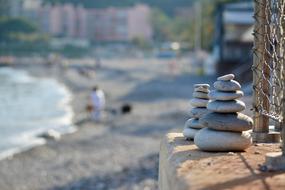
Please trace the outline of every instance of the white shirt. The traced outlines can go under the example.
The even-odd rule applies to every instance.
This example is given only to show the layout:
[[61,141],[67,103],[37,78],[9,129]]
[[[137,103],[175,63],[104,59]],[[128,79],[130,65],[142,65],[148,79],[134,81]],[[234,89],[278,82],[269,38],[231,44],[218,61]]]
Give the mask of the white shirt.
[[92,102],[95,108],[102,109],[105,107],[105,96],[103,91],[101,90],[96,90],[98,91],[93,91],[91,94],[91,96]]

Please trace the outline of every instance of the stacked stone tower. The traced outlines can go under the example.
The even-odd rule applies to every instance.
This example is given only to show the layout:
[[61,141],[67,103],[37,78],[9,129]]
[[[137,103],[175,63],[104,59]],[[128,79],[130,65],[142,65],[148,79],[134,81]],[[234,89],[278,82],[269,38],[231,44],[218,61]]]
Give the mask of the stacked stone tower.
[[237,99],[243,96],[243,92],[241,90],[241,85],[237,81],[233,80],[235,76],[233,74],[230,74],[219,77],[218,80],[214,84],[215,89],[209,93],[209,98],[212,100],[207,104],[207,108],[210,112],[203,116],[199,121],[200,125],[205,127],[196,134],[194,142],[201,150],[208,151],[243,151],[251,145],[251,138],[249,133],[244,131],[250,130],[253,124],[253,120],[249,117],[239,112],[245,110],[245,103]]
[[193,99],[190,100],[190,103],[194,108],[190,110],[190,119],[187,120],[183,131],[183,134],[187,140],[193,140],[195,136],[196,133],[203,127],[199,122],[199,118],[200,118],[208,112],[207,108],[206,107],[209,100],[208,94],[209,92],[209,87],[211,87],[207,84],[195,84],[194,86]]

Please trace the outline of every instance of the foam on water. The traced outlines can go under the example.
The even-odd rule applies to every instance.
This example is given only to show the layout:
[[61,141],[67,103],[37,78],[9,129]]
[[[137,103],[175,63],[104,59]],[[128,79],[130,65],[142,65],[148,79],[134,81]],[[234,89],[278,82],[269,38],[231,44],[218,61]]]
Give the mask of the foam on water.
[[72,125],[72,120],[73,114],[70,103],[72,96],[67,88],[53,79],[41,78],[37,78],[30,76],[27,72],[16,70],[9,68],[0,68],[0,79],[1,83],[0,88],[0,158],[10,154],[12,154],[36,145],[45,143],[43,139],[39,139],[37,136],[51,129],[57,130],[61,133],[69,132],[73,130]]

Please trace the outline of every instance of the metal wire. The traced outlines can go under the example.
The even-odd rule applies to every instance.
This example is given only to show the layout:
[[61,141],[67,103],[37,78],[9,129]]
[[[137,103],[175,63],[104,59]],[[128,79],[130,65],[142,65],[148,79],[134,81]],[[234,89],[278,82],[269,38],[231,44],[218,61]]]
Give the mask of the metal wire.
[[[254,17],[256,21],[256,26],[254,32],[255,40],[255,44],[253,48],[255,59],[252,69],[254,77],[254,81],[253,88],[255,96],[254,111],[262,115],[270,118],[280,123],[284,120],[283,116],[284,114],[283,108],[285,105],[283,95],[284,97],[284,76],[281,74],[284,69],[284,61],[285,35],[284,31],[285,25],[284,8],[285,4],[285,0],[255,0],[255,12]],[[264,14],[260,14],[262,10]]]

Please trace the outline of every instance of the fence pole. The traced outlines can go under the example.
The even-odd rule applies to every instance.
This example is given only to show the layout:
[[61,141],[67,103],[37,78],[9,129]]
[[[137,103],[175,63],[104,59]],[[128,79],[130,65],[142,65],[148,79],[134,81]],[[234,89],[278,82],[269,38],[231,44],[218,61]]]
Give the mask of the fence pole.
[[[269,170],[276,171],[283,170],[284,172],[285,168],[285,108],[283,105],[282,110],[282,116],[283,116],[281,124],[282,130],[282,152],[277,152],[267,153],[266,155],[266,159],[265,164]],[[285,100],[285,85],[285,72],[283,68],[282,73],[282,78],[281,76],[282,82],[282,89],[283,93],[282,100],[284,106]],[[283,61],[281,66],[284,68],[284,63]]]
[[[281,111],[282,115],[281,128],[282,147],[282,156],[284,157],[283,160],[285,160],[285,70],[284,72],[285,67],[285,63],[283,59],[282,58],[281,67],[280,65],[281,72],[280,70],[281,76],[280,74],[282,92],[281,103]],[[282,45],[284,49],[284,44],[282,44]],[[281,57],[283,58],[283,56]],[[284,162],[285,164],[285,161]]]
[[[254,46],[253,65],[252,70],[253,68],[253,100],[254,116],[253,139],[254,142],[267,142],[267,135],[269,131],[269,118],[261,114],[258,110],[258,106],[263,106],[263,109],[269,111],[269,101],[266,96],[266,94],[269,94],[268,83],[266,80],[269,78],[264,79],[264,77],[269,77],[269,69],[266,63],[269,63],[269,58],[266,52],[267,47],[266,38],[266,33],[269,27],[267,23],[266,24],[267,19],[266,14],[266,0],[255,0],[254,11],[255,24],[254,25]],[[263,105],[258,105],[260,97],[262,99]],[[264,94],[258,90],[262,88]],[[262,72],[264,72],[264,76],[263,78]],[[262,81],[262,87],[260,85]]]
[[280,85],[281,91],[281,109],[282,117],[281,128],[282,148],[282,156],[285,157],[285,69],[284,49],[285,47],[284,34],[285,34],[284,30],[285,26],[284,27],[285,21],[284,22],[285,16],[285,2],[284,0],[280,0],[280,4],[281,6],[280,11],[281,9],[280,16],[280,42],[281,46],[280,51],[280,60],[281,58],[280,65],[280,69],[279,73],[281,82],[281,87]]
[[279,25],[279,30],[278,37],[279,41],[278,48],[280,48],[278,54],[278,64],[279,64],[277,69],[281,69],[276,72],[278,72],[278,76],[281,82],[279,83],[281,92],[280,96],[281,102],[280,100],[281,119],[280,123],[282,140],[282,152],[278,152],[268,153],[266,155],[266,160],[265,164],[269,170],[277,171],[280,170],[285,170],[285,69],[285,65],[284,56],[283,54],[285,46],[284,41],[284,16],[285,18],[284,12],[285,4],[284,0],[279,0],[279,5],[281,6],[278,11],[280,11],[278,16],[280,20]]

